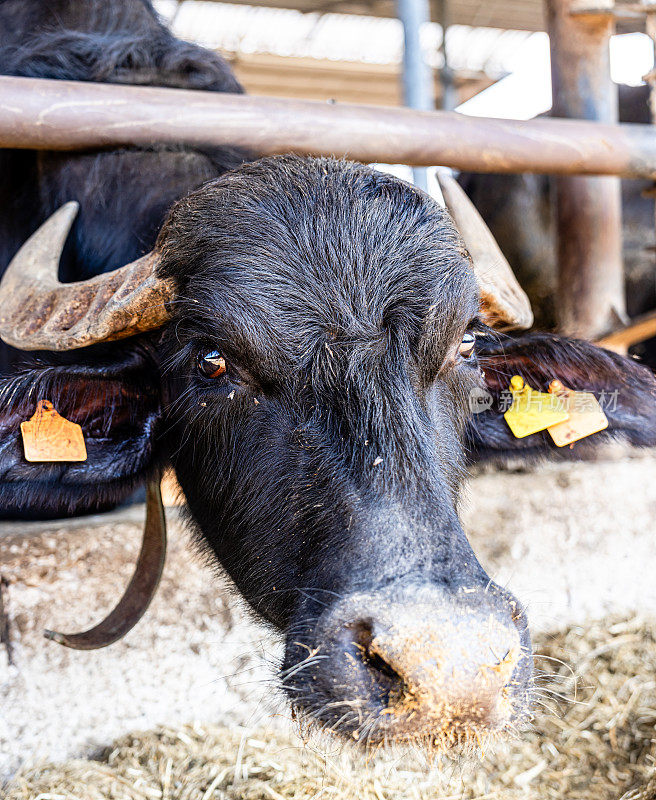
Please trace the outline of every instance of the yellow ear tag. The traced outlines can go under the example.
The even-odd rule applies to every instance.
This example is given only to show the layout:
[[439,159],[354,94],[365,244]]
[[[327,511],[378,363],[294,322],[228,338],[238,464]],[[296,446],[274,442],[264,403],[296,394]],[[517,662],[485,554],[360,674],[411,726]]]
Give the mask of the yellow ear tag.
[[84,461],[88,458],[82,429],[79,425],[68,420],[58,414],[51,402],[42,400],[37,403],[36,412],[30,420],[21,423],[21,432],[23,441],[25,458],[30,462],[67,462]]
[[555,444],[559,447],[570,445],[577,441],[607,428],[609,423],[605,414],[594,394],[587,392],[578,392],[567,388],[558,380],[552,380],[548,391],[562,399],[569,414],[569,419],[565,421],[549,427],[548,430]]
[[529,387],[520,376],[512,376],[510,390],[512,397],[511,407],[504,413],[504,417],[513,434],[517,438],[522,438],[546,429],[569,418],[558,395],[542,393]]

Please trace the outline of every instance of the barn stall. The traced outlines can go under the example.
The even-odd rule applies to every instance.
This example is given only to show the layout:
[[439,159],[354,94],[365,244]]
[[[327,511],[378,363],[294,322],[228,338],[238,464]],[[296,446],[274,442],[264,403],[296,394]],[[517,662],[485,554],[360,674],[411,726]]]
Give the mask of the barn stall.
[[[466,528],[489,573],[526,601],[544,658],[546,712],[539,711],[533,732],[478,763],[429,765],[417,754],[395,754],[366,765],[336,744],[325,759],[292,735],[287,711],[271,686],[271,666],[279,656],[276,638],[248,619],[227,584],[223,591],[188,542],[174,507],[168,511],[173,544],[162,588],[147,618],[125,640],[99,655],[61,651],[41,639],[43,627],[80,628],[95,619],[127,582],[134,560],[142,509],[135,507],[104,518],[52,524],[7,525],[2,530],[3,611],[8,624],[3,682],[3,773],[25,766],[7,790],[9,797],[304,797],[331,796],[413,797],[453,796],[618,797],[627,792],[648,798],[654,765],[654,612],[656,600],[649,535],[653,527],[655,462],[650,455],[605,453],[597,463],[481,472],[471,479]],[[584,117],[572,85],[580,86],[582,70],[592,69],[597,88],[585,105],[586,117],[603,122],[505,122],[466,120],[448,113],[421,114],[252,98],[196,97],[196,117],[176,125],[169,90],[119,88],[121,94],[139,100],[125,105],[119,129],[115,110],[95,116],[93,129],[79,127],[87,109],[110,102],[115,87],[79,86],[0,78],[6,103],[0,124],[2,146],[63,148],[149,141],[208,141],[241,139],[262,152],[343,152],[361,160],[496,171],[537,171],[558,174],[559,232],[562,328],[623,347],[653,335],[653,316],[631,322],[623,318],[617,192],[617,176],[652,178],[656,173],[656,146],[652,130],[614,126],[605,52],[616,20],[650,21],[649,7],[569,8],[555,2],[549,6],[556,92],[562,91],[560,116]],[[97,759],[46,765],[34,761],[91,754]],[[570,48],[583,27],[589,49]],[[57,109],[73,98],[79,117]],[[367,13],[391,13],[378,6]]]
[[323,789],[327,797],[385,797],[616,798],[647,783],[654,770],[656,588],[651,571],[654,497],[634,487],[656,480],[656,457],[644,456],[608,458],[595,463],[551,465],[538,470],[485,471],[470,480],[464,521],[473,545],[487,571],[526,602],[539,653],[535,666],[549,677],[540,680],[539,704],[533,727],[508,745],[491,747],[480,760],[432,764],[417,752],[385,754],[368,763],[339,742],[299,737],[282,696],[276,691],[273,667],[281,653],[276,637],[252,620],[229,587],[196,554],[174,508],[169,508],[170,551],[161,587],[147,615],[126,638],[101,652],[76,652],[45,644],[42,628],[80,629],[109,609],[133,571],[141,522],[139,507],[88,521],[2,526],[3,575],[8,579],[14,665],[2,664],[2,771],[7,776],[23,765],[7,792],[9,800],[43,797],[152,797],[311,798]]

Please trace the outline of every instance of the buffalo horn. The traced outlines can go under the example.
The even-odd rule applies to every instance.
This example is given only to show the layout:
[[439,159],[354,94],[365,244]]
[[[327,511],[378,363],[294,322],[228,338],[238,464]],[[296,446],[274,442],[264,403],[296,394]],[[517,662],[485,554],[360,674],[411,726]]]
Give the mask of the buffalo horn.
[[487,323],[496,328],[504,330],[529,328],[533,322],[533,315],[529,299],[520,286],[491,232],[475,207],[462,188],[451,174],[441,170],[438,174],[438,181],[444,198],[445,204],[457,227],[471,256],[474,270],[479,285],[481,300],[481,309]]
[[163,570],[166,552],[166,524],[159,481],[158,477],[149,482],[147,488],[146,515],[142,544],[134,574],[123,596],[116,606],[104,620],[84,633],[66,634],[49,630],[44,631],[45,637],[67,647],[79,650],[88,650],[101,648],[116,642],[130,631],[145,613],[157,589]]
[[57,211],[24,243],[7,268],[0,284],[0,338],[9,345],[22,350],[64,351],[88,346],[99,342],[116,340],[158,328],[169,318],[167,303],[173,296],[173,286],[155,275],[160,256],[154,251],[114,271],[96,276],[88,280],[63,284],[58,281],[59,259],[78,210],[78,202],[68,202]]

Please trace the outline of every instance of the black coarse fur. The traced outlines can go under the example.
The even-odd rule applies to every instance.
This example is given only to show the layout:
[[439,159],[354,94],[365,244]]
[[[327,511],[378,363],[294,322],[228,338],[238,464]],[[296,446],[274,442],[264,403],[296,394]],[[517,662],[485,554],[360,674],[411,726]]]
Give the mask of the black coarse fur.
[[[528,631],[515,601],[492,583],[476,559],[459,524],[456,507],[463,466],[463,433],[469,392],[482,383],[477,361],[463,358],[458,351],[466,330],[478,329],[478,293],[470,261],[447,213],[425,194],[392,177],[350,162],[283,156],[245,164],[179,201],[164,225],[157,245],[162,254],[160,273],[178,286],[175,322],[167,329],[161,348],[167,356],[164,378],[172,401],[164,410],[165,444],[197,527],[254,611],[287,634],[286,666],[289,670],[316,648],[327,647],[330,609],[354,595],[375,598],[362,613],[375,618],[383,592],[408,606],[424,586],[433,602],[449,605],[461,590],[473,593],[480,608],[520,628],[524,654],[513,674],[515,722],[523,712],[530,673]],[[299,706],[329,725],[345,715],[340,703],[368,703],[364,688],[343,686],[344,652],[337,648],[335,664],[329,656],[284,683]],[[197,367],[204,353],[223,353],[227,372],[206,379]],[[356,716],[339,722],[340,732],[351,733],[365,723]],[[371,713],[376,727],[386,701],[378,698]]]
[[[29,235],[64,202],[77,199],[81,208],[60,262],[60,278],[65,281],[80,280],[118,267],[151,250],[170,206],[183,195],[242,162],[248,155],[237,147],[199,148],[154,146],[150,148],[134,148],[66,153],[0,150],[0,274]],[[147,0],[106,1],[102,0],[0,0],[0,73],[16,76],[165,86],[231,92],[243,91],[225,61],[213,52],[176,39],[160,21]],[[113,476],[99,466],[85,482],[80,468],[29,467],[30,482],[18,477],[16,435],[2,450],[8,461],[0,467],[3,480],[0,514],[51,517],[109,508],[123,501],[144,479],[154,447],[142,444],[143,465],[133,455],[121,461],[107,453],[106,458],[113,461]],[[63,359],[45,353],[33,358],[0,343],[0,398],[18,398],[17,372],[27,389],[30,375],[43,388],[42,371],[58,370],[59,382],[48,387],[50,399],[71,409],[71,400],[92,385],[100,388],[105,380],[110,388],[133,343],[105,347],[102,359],[95,351],[70,354],[67,363],[84,364],[97,375],[93,384],[79,382],[74,370],[67,382]],[[153,357],[149,357],[136,384],[148,392],[157,388],[152,371]],[[34,391],[27,393],[20,414],[24,420],[34,412]],[[91,497],[87,483],[96,485],[98,497]],[[111,403],[106,411],[108,420],[112,419]],[[148,425],[149,440],[156,429]]]
[[[475,665],[487,666],[498,640],[486,640],[485,631],[494,629],[511,658],[507,684],[498,688],[511,700],[506,718],[453,731],[471,739],[518,723],[526,709],[531,670],[528,624],[515,599],[489,579],[473,553],[458,520],[457,507],[468,442],[480,454],[505,447],[498,413],[468,424],[470,393],[488,386],[494,391],[515,371],[543,382],[555,376],[573,388],[618,385],[625,391],[623,413],[611,422],[623,434],[645,425],[636,441],[654,443],[654,378],[631,363],[580,343],[529,336],[495,349],[479,316],[479,296],[469,256],[447,213],[429,197],[408,184],[364,166],[343,161],[284,156],[247,163],[241,151],[153,148],[78,154],[39,154],[11,165],[0,199],[18,201],[3,219],[0,237],[6,258],[37,223],[65,200],[80,200],[82,211],[61,264],[65,278],[80,278],[116,267],[151,248],[159,228],[160,276],[175,281],[174,318],[154,334],[57,358],[43,353],[0,381],[0,502],[7,513],[68,513],[107,507],[164,464],[172,464],[185,493],[192,523],[255,611],[287,636],[284,683],[298,707],[347,734],[381,732],[392,689],[405,694],[405,678],[389,665],[383,670],[364,652],[383,614],[396,606],[417,636],[438,617],[470,626],[485,651]],[[162,29],[146,2],[41,3],[4,0],[0,20],[23,30],[8,41],[14,67],[35,74],[51,62],[57,78],[84,75],[89,79],[171,82],[167,66],[189,59],[190,84],[214,73],[205,88],[221,90],[223,67],[213,56],[176,41]],[[91,457],[81,465],[28,465],[22,457],[17,427],[43,398],[84,428]],[[62,37],[56,55],[26,45],[44,35]],[[466,333],[480,334],[480,358],[461,348]],[[367,720],[345,715],[341,703],[369,708]],[[344,645],[353,657],[358,681],[348,681]],[[431,714],[419,712],[420,728],[432,737]],[[321,659],[298,662],[323,648]],[[105,41],[107,54],[94,54]]]
[[104,0],[49,0],[43,3],[36,0],[0,0],[0,35],[3,45],[0,55],[0,72],[9,75],[67,80],[153,85],[223,92],[242,92],[241,87],[226,62],[214,52],[175,38],[159,19],[148,0],[131,0],[127,2],[108,2]]
[[[371,169],[344,162],[281,157],[245,165],[180,201],[164,227],[159,243],[164,255],[162,275],[176,279],[180,289],[179,318],[164,346],[171,347],[171,372],[178,384],[170,392],[177,398],[166,415],[172,429],[171,457],[196,519],[238,585],[258,610],[281,626],[292,613],[297,555],[289,550],[302,545],[308,526],[316,543],[303,557],[308,585],[322,586],[320,554],[328,548],[338,553],[345,529],[358,527],[358,505],[414,508],[413,515],[434,514],[442,505],[450,521],[462,464],[461,433],[468,388],[479,380],[476,368],[455,362],[455,348],[477,311],[476,288],[464,249],[445,212],[420,191]],[[223,353],[231,367],[219,381],[202,381],[195,364],[200,352],[215,347]],[[381,571],[400,569],[398,558],[379,565]],[[269,557],[260,566],[258,553]]]
[[[158,465],[160,458],[157,448],[157,427],[162,412],[158,371],[153,353],[148,343],[134,340],[122,348],[119,358],[113,348],[102,346],[87,349],[83,354],[48,355],[17,369],[14,375],[0,382],[0,518],[56,518],[72,514],[93,513],[112,508],[142,484]],[[27,463],[24,458],[19,425],[35,411],[37,400],[53,400],[60,415],[82,426],[84,433],[88,460],[80,463]]]
[[[59,153],[7,150],[0,151],[0,273],[27,237],[61,204],[74,198],[81,203],[81,211],[61,261],[62,280],[78,280],[119,267],[151,249],[171,203],[191,190],[242,162],[248,155],[237,147],[210,148],[160,147],[126,148],[101,152]],[[160,22],[148,0],[126,0],[111,2],[104,0],[0,0],[0,73],[15,76],[166,86],[224,92],[243,91],[225,61],[215,53],[175,38]],[[17,354],[3,345],[0,349],[0,372],[10,373]]]

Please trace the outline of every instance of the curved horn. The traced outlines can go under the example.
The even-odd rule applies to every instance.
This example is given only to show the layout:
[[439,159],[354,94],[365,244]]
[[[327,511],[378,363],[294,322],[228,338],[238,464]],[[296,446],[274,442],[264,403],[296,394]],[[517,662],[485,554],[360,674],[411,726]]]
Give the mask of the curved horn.
[[80,650],[98,649],[110,645],[128,633],[141,618],[147,609],[157,589],[163,570],[166,552],[166,523],[162,501],[159,477],[149,482],[147,488],[146,515],[142,544],[134,574],[123,596],[117,605],[103,621],[85,632],[76,634],[65,634],[49,630],[44,631],[45,637],[67,647]]
[[159,254],[154,251],[131,263],[111,272],[99,275],[85,281],[63,284],[58,281],[59,259],[79,207],[77,202],[68,202],[52,215],[24,244],[9,264],[0,283],[0,339],[17,349],[62,351],[85,347],[95,343],[120,339],[160,327],[169,317],[166,304],[173,296],[172,285],[156,277]]
[[505,329],[527,329],[533,324],[533,315],[529,299],[520,286],[491,232],[477,210],[460,185],[448,172],[438,172],[438,180],[446,206],[454,221],[471,256],[481,295],[481,307],[487,322],[494,327]]

